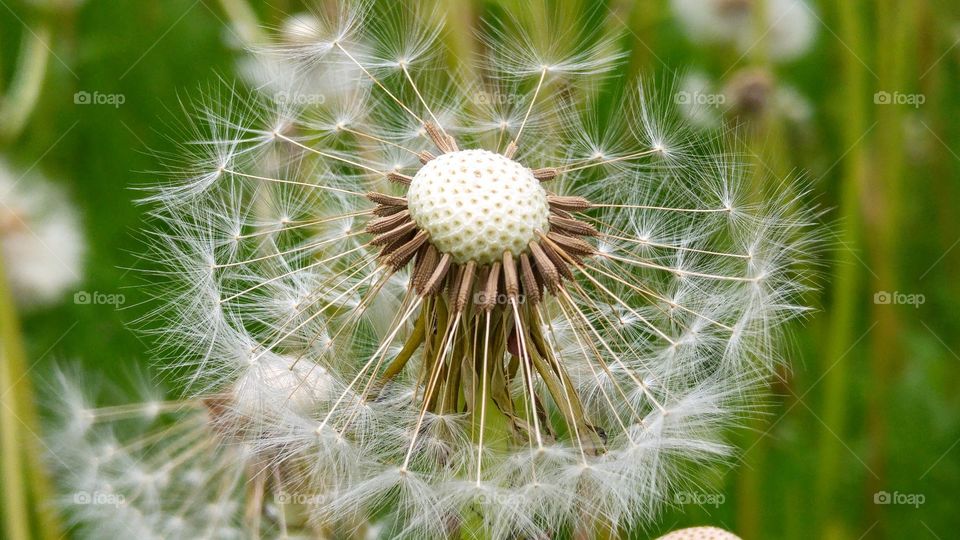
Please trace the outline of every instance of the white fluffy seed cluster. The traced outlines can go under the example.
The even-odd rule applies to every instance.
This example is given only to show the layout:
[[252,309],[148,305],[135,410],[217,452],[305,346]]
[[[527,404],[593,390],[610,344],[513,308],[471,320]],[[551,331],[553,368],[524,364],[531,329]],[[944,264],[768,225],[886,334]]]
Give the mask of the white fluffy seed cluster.
[[487,150],[465,150],[442,155],[426,164],[414,177],[407,196],[411,216],[418,225],[429,233],[432,243],[443,253],[449,253],[458,264],[474,261],[480,264],[487,264],[501,259],[504,252],[508,250],[515,254],[526,252],[529,243],[537,238],[537,231],[547,232],[549,211],[546,192],[529,169],[517,162]]
[[[783,323],[805,313],[804,294],[814,282],[809,258],[817,249],[803,190],[789,182],[763,182],[769,193],[752,194],[747,171],[698,132],[686,129],[672,105],[639,83],[631,84],[615,117],[598,124],[592,107],[596,78],[617,66],[615,35],[565,39],[580,20],[556,20],[549,51],[535,48],[529,31],[508,21],[483,38],[490,52],[481,71],[518,101],[485,100],[472,106],[443,54],[438,14],[360,1],[318,24],[320,38],[303,43],[293,35],[269,51],[297,76],[285,86],[255,85],[261,95],[247,103],[216,92],[202,100],[186,134],[185,161],[177,180],[152,195],[160,225],[144,257],[154,263],[159,307],[150,314],[161,362],[184,377],[188,401],[205,403],[194,415],[161,423],[164,430],[190,431],[193,440],[164,435],[144,459],[138,440],[111,440],[132,430],[104,424],[104,437],[123,452],[105,468],[86,408],[70,402],[61,406],[71,431],[48,444],[69,464],[60,477],[81,536],[157,538],[314,536],[383,525],[379,538],[439,539],[473,534],[494,540],[580,534],[601,523],[622,531],[647,529],[677,488],[696,489],[700,467],[710,467],[730,453],[722,438],[730,425],[756,410],[752,396],[782,358],[777,349]],[[544,190],[523,165],[491,152],[468,150],[442,154],[421,166],[420,156],[441,150],[422,126],[426,117],[466,148],[498,149],[515,138],[521,163],[564,170],[563,178],[544,185],[559,197],[584,197],[594,204],[579,215],[597,228],[596,255],[584,260],[558,293],[512,311],[496,305],[489,333],[477,323],[482,313],[443,314],[450,298],[411,295],[411,267],[388,268],[366,229],[373,220],[401,214],[399,205],[380,216],[365,193],[385,186],[384,172],[413,176],[411,186],[390,186],[389,195],[407,197],[409,213],[435,246],[456,261],[488,262],[507,249],[520,251],[549,223]],[[125,507],[72,503],[79,490],[125,494]],[[461,377],[435,406],[422,407],[427,387]],[[162,483],[144,483],[140,463],[163,474]],[[280,507],[290,494],[298,502],[291,513]],[[295,95],[324,95],[314,102],[286,99]],[[327,93],[330,80],[342,82],[343,92]],[[118,418],[114,408],[96,422]],[[189,429],[207,418],[216,424]],[[92,437],[92,445],[67,435]]]

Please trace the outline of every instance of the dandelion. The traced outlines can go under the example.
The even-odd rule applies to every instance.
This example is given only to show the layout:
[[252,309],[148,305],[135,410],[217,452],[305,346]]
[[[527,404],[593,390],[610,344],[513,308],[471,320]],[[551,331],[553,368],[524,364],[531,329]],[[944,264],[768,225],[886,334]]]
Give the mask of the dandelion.
[[64,192],[46,179],[35,175],[17,175],[0,161],[0,246],[8,280],[17,303],[23,307],[37,307],[57,301],[80,281],[86,247],[77,213]]
[[187,400],[169,400],[141,383],[137,402],[95,408],[89,381],[68,370],[55,373],[50,402],[58,422],[49,432],[50,464],[55,469],[64,494],[59,502],[78,528],[73,532],[83,538],[168,538],[323,537],[328,531],[306,525],[301,508],[306,500],[300,487],[284,484],[280,466],[255,451],[251,444],[228,436],[232,431],[220,414],[227,396],[210,395]]
[[671,4],[675,14],[692,40],[702,44],[722,43],[736,46],[744,55],[759,46],[774,60],[789,61],[804,55],[811,47],[817,34],[817,20],[813,10],[805,0],[672,0]]
[[714,462],[729,453],[719,433],[751,410],[757,383],[780,361],[776,347],[782,323],[806,311],[799,300],[811,281],[803,266],[812,246],[802,199],[791,186],[771,184],[770,194],[742,193],[740,167],[709,141],[683,129],[669,96],[641,83],[626,86],[623,106],[609,119],[593,111],[596,83],[611,74],[619,58],[611,36],[571,33],[572,24],[534,35],[510,18],[491,22],[484,37],[486,56],[478,79],[445,67],[437,40],[442,30],[436,14],[397,9],[374,13],[361,3],[318,14],[307,38],[299,31],[271,52],[304,73],[353,71],[353,88],[319,104],[246,97],[235,89],[212,96],[196,118],[184,150],[191,160],[172,182],[150,197],[164,226],[151,255],[166,267],[158,344],[194,395],[223,395],[217,414],[233,436],[281,471],[281,483],[309,487],[311,524],[378,519],[384,537],[547,537],[607,533],[648,524],[676,486],[694,483],[687,466]]
[[737,125],[746,125],[768,117],[782,119],[798,126],[804,126],[809,124],[814,113],[812,104],[800,91],[785,82],[778,80],[768,71],[763,69],[746,68],[732,73],[721,89],[716,89],[716,84],[706,73],[695,71],[685,74],[680,83],[677,101],[684,117],[692,126],[704,130],[715,130],[723,124],[724,118]]

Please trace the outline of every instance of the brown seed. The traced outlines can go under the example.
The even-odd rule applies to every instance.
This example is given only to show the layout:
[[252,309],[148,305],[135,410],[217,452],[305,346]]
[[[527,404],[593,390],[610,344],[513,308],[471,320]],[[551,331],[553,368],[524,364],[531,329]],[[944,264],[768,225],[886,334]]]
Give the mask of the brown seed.
[[459,313],[463,312],[470,300],[470,297],[473,290],[473,285],[476,273],[476,263],[470,260],[464,268],[461,279],[455,305],[455,311]]
[[516,301],[519,297],[520,287],[517,274],[517,270],[512,253],[509,251],[505,251],[503,255],[503,269],[505,284],[505,289],[509,298]]
[[542,182],[549,181],[554,179],[558,176],[559,172],[558,168],[552,167],[547,167],[545,168],[536,169],[532,171],[534,178]]
[[446,137],[447,143],[452,152],[456,152],[460,150],[456,141],[452,136],[448,134]]
[[372,211],[373,215],[380,217],[384,217],[392,215],[405,210],[405,207],[397,206],[389,206],[379,205]]
[[426,249],[418,256],[411,282],[415,291],[420,292],[435,270],[439,262],[440,257],[437,248],[431,244],[427,244]]
[[576,212],[592,208],[593,206],[591,202],[585,198],[581,197],[549,195],[548,198],[548,203],[553,207],[558,209],[572,212]]
[[429,238],[429,234],[425,231],[421,230],[410,240],[405,243],[387,258],[386,263],[397,271],[408,263]]
[[421,163],[425,165],[426,164],[436,158],[434,155],[428,151],[424,150],[424,151],[419,152],[418,156]]
[[410,185],[413,179],[412,177],[403,174],[395,171],[390,171],[387,175],[388,180],[392,182],[401,184],[406,185]]
[[412,221],[409,221],[391,230],[376,236],[370,243],[375,246],[386,245],[406,235],[417,227],[416,223]]
[[375,203],[386,206],[403,207],[407,207],[407,199],[403,197],[398,197],[376,192],[369,192],[365,195],[367,199]]
[[381,259],[385,261],[394,253],[414,237],[414,231],[408,231],[402,234],[401,234],[381,248],[379,255]]
[[568,218],[557,215],[549,215],[549,222],[553,227],[577,236],[597,236],[598,232],[591,224],[575,219]]
[[596,248],[590,244],[580,239],[553,232],[547,233],[547,238],[558,246],[562,250],[578,256],[591,256],[596,254]]
[[531,241],[529,245],[530,251],[539,270],[540,274],[551,293],[556,293],[560,287],[560,276],[557,269],[550,259],[537,242]]
[[564,278],[572,280],[574,276],[567,263],[560,254],[556,251],[555,246],[556,245],[545,239],[540,245],[540,247],[553,264],[561,276]]
[[503,155],[508,159],[512,159],[518,149],[518,147],[515,141],[511,141],[508,145]]
[[401,209],[400,211],[392,215],[382,217],[369,221],[365,228],[366,232],[372,234],[381,234],[397,227],[409,220],[409,211],[405,209]]
[[446,292],[448,299],[448,303],[453,306],[456,302],[457,296],[459,292],[460,283],[462,279],[463,267],[454,263],[447,275],[447,279],[445,280]]
[[452,262],[451,256],[445,252],[441,257],[439,262],[431,275],[424,284],[424,285],[420,293],[423,296],[434,294],[439,290],[451,266]]
[[439,128],[437,125],[431,122],[425,122],[423,126],[427,134],[441,152],[442,153],[448,153],[453,151],[449,144],[447,137]]
[[538,304],[540,300],[540,293],[538,283],[528,256],[525,252],[520,255],[520,276],[523,286],[524,292],[526,299],[534,305]]
[[487,274],[482,296],[477,306],[484,311],[490,311],[497,303],[498,288],[500,276],[501,263],[495,262],[491,264]]

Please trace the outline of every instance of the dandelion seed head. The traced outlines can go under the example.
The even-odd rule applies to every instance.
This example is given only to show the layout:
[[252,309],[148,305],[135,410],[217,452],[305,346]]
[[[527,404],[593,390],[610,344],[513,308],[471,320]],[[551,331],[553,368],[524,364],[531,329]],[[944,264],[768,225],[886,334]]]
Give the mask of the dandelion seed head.
[[797,268],[813,253],[809,222],[794,184],[786,181],[756,202],[745,191],[745,171],[716,135],[687,130],[670,91],[650,81],[623,85],[623,104],[606,119],[595,108],[595,78],[609,72],[621,57],[608,37],[580,33],[581,25],[534,38],[524,20],[506,17],[487,28],[484,76],[474,81],[441,58],[442,19],[430,11],[378,11],[346,4],[332,18],[318,13],[308,36],[288,36],[264,53],[291,65],[295,88],[332,69],[352,69],[349,86],[332,99],[289,106],[269,96],[245,99],[233,92],[214,93],[191,127],[190,166],[173,170],[180,179],[151,196],[165,228],[151,254],[161,266],[159,349],[188,384],[187,398],[205,403],[207,427],[233,443],[234,458],[274,471],[278,485],[296,485],[315,497],[305,508],[309,527],[382,515],[386,535],[416,538],[447,537],[458,524],[476,522],[490,538],[537,537],[603,523],[635,528],[651,520],[676,486],[693,484],[689,465],[710,466],[728,454],[721,432],[751,411],[744,404],[768,371],[782,361],[776,347],[782,323],[801,314],[810,276]]

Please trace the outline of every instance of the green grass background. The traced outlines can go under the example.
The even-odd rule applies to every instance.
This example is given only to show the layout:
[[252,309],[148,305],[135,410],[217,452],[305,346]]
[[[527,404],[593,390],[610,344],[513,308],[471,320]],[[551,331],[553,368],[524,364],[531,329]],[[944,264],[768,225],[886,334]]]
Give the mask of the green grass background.
[[[815,0],[819,32],[815,49],[799,60],[772,68],[779,79],[796,87],[815,105],[813,123],[802,134],[774,121],[762,122],[744,135],[756,165],[784,174],[798,173],[808,179],[837,239],[824,261],[824,291],[818,297],[819,312],[794,332],[793,368],[776,383],[768,417],[737,436],[742,462],[711,476],[715,505],[679,505],[667,512],[651,534],[682,526],[708,524],[729,528],[748,538],[956,538],[960,525],[957,503],[960,481],[960,239],[960,6],[953,0]],[[23,36],[45,20],[52,24],[54,53],[37,108],[22,135],[2,149],[3,156],[21,168],[33,167],[66,186],[81,209],[90,249],[82,290],[127,296],[125,308],[73,304],[71,293],[57,306],[21,315],[32,378],[39,387],[54,364],[73,361],[108,379],[122,381],[133,366],[149,364],[147,347],[129,327],[146,296],[138,289],[144,208],[135,204],[137,186],[152,181],[157,162],[147,151],[173,151],[171,122],[179,120],[179,101],[221,76],[231,81],[237,52],[226,44],[229,22],[215,0],[89,0],[77,10],[45,14],[21,0],[0,0],[0,80],[8,85]],[[683,34],[664,0],[559,1],[573,9],[598,9],[612,30],[627,28],[622,45],[630,51],[629,70],[665,80],[696,67],[719,77],[743,67],[764,65],[764,58],[691,43]],[[440,0],[462,23],[512,4],[506,0]],[[273,25],[304,7],[299,1],[252,1],[261,22]],[[881,90],[926,96],[923,106],[877,106],[872,95]],[[124,94],[121,107],[75,105],[73,95],[80,91]],[[874,304],[878,290],[925,295],[920,307]],[[926,502],[918,507],[874,504],[875,492],[922,494]]]

